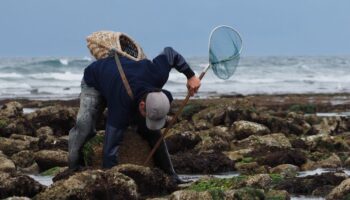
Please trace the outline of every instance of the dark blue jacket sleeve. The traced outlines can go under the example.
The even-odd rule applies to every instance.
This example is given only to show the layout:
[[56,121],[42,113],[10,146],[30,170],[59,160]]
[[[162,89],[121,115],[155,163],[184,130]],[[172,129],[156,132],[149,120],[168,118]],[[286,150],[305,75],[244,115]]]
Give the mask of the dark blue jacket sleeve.
[[[174,68],[185,75],[188,79],[195,75],[193,71],[187,63],[183,56],[170,47],[166,47],[157,57],[153,59],[153,63],[163,63],[164,66],[161,67],[169,67],[169,71],[172,69],[170,68]],[[164,65],[164,58],[166,63]]]

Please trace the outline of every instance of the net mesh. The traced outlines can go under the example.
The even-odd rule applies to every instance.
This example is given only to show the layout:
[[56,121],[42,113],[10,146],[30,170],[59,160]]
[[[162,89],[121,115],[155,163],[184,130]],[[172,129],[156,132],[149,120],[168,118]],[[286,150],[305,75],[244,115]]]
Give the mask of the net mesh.
[[231,77],[234,73],[239,62],[241,49],[242,45],[242,41],[240,35],[236,31],[229,27],[222,26],[214,30],[212,34],[210,39],[209,52],[209,61],[216,76],[222,79],[227,79]]

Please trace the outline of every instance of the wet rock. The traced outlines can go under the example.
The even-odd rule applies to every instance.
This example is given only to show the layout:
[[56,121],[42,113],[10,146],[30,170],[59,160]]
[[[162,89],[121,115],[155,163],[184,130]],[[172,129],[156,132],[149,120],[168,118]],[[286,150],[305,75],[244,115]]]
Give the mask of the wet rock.
[[181,173],[187,174],[194,173],[206,174],[223,172],[232,171],[234,170],[234,162],[222,153],[216,152],[212,153],[208,153],[204,152],[202,153],[190,152],[181,153],[177,154],[171,156],[176,172]]
[[342,162],[340,158],[334,153],[330,156],[330,157],[324,160],[322,160],[318,162],[317,162],[316,166],[319,168],[336,168],[342,166]]
[[319,175],[315,175],[303,177],[289,178],[283,180],[279,182],[279,184],[275,186],[275,189],[280,189],[288,191],[289,193],[301,195],[310,195],[316,190],[320,190],[320,188],[322,188],[326,186],[334,186],[332,187],[339,185],[342,181],[346,179],[343,175],[335,173],[326,173]]
[[[280,150],[275,150],[270,152],[268,151],[264,151],[265,155],[258,158],[257,160],[260,165],[267,165],[273,167],[275,167],[282,164],[290,164],[295,165],[300,167],[302,165],[307,162],[306,156],[301,151],[292,149],[282,149]],[[263,150],[261,149],[260,149],[261,152]]]
[[[130,127],[124,135],[123,143],[120,145],[119,152],[118,160],[119,164],[126,164],[126,163],[139,165],[143,165],[145,161],[146,157],[147,157],[151,150],[150,146],[147,141],[142,138],[136,131],[134,127]],[[99,168],[102,166],[103,158],[102,159],[103,152],[103,148],[104,132],[101,131],[94,137],[84,145],[83,150],[84,160],[86,165],[91,166],[95,168]],[[149,167],[154,167],[154,163],[153,158],[145,165]]]
[[19,102],[13,101],[14,102],[10,102],[3,105],[2,106],[0,109],[0,116],[6,117],[9,118],[15,118],[21,116],[23,113],[23,107]]
[[138,192],[143,196],[154,195],[166,194],[171,192],[175,190],[176,186],[175,182],[162,171],[156,168],[150,169],[152,168],[135,165],[129,164],[123,164],[115,167],[107,171],[107,173],[114,172],[119,172],[133,179],[136,183]]
[[75,122],[76,114],[76,110],[72,108],[60,106],[51,106],[43,108],[42,108],[32,113],[25,115],[26,119],[31,122],[33,126],[37,129],[44,126],[49,126],[53,129],[54,135],[60,136],[63,135],[67,135],[70,129],[74,126]]
[[300,169],[303,171],[313,170],[317,168],[316,162],[315,162],[311,160],[307,159],[305,163],[300,166]]
[[266,189],[269,188],[269,187],[272,182],[272,181],[271,177],[267,174],[256,174],[258,175],[251,176],[245,181],[245,185],[251,187]]
[[36,152],[34,156],[37,163],[42,171],[58,166],[67,166],[68,164],[68,153],[64,151],[58,150],[57,151],[51,150],[42,150],[37,152]]
[[195,130],[199,131],[202,130],[206,130],[214,126],[208,121],[203,119],[201,119],[199,120],[198,121],[194,123]]
[[15,164],[9,159],[8,159],[6,155],[4,155],[0,150],[0,173],[3,172],[14,172],[16,169]]
[[250,153],[253,152],[253,149],[249,148],[245,149],[242,149],[234,151],[223,152],[227,157],[228,155],[228,158],[234,161],[241,160],[245,157]]
[[276,174],[280,174],[284,177],[295,177],[300,170],[301,169],[297,166],[289,164],[281,164],[283,165],[279,165],[271,169],[270,172]]
[[293,138],[295,139],[290,139],[291,144],[293,148],[296,148],[305,149],[305,150],[309,148],[309,147],[304,140],[303,140],[299,138]]
[[38,150],[38,145],[39,139],[35,137],[24,135],[16,134],[12,134],[10,137],[10,139],[25,141],[29,143],[29,147],[30,149],[36,151],[34,150]]
[[36,130],[36,136],[38,137],[48,135],[52,135],[54,134],[52,128],[48,126],[43,126]]
[[291,145],[289,139],[282,133],[275,133],[273,134],[272,134],[261,136],[252,135],[247,138],[242,140],[238,142],[238,146],[247,147],[247,146],[252,147],[256,149],[259,148],[264,147],[287,148],[291,148]]
[[206,107],[197,104],[193,104],[191,103],[187,105],[186,105],[183,110],[181,114],[181,118],[187,120],[191,119],[193,115],[197,113],[201,110],[205,108]]
[[223,125],[225,124],[226,112],[224,109],[221,109],[219,110],[215,113],[214,114],[212,118],[211,117],[211,122],[213,125],[214,126]]
[[317,188],[313,191],[311,195],[314,196],[324,197],[328,195],[334,188],[336,186],[326,185],[324,186],[322,186]]
[[170,136],[166,137],[166,143],[170,154],[174,154],[181,151],[184,151],[193,149],[201,140],[200,136],[197,134],[191,131],[186,131],[181,133],[169,135]]
[[310,136],[306,138],[306,140],[309,147],[310,145],[310,150],[314,151],[329,152],[349,151],[350,149],[349,144],[347,144],[345,140],[340,136],[320,135],[316,135],[314,136]]
[[68,151],[68,136],[65,136],[57,137],[52,134],[50,134],[50,132],[45,133],[47,134],[38,134],[39,141],[38,143],[39,149],[58,149],[66,151]]
[[173,192],[169,198],[169,200],[199,200],[197,199],[206,200],[213,200],[212,195],[207,191],[202,192],[198,192],[190,190],[180,190],[180,191]]
[[232,106],[230,106],[226,108],[226,115],[225,124],[229,126],[232,125],[233,122],[241,120],[248,120],[248,121],[252,119],[256,114],[254,111],[256,109],[252,108],[251,109],[247,108],[243,108]]
[[350,157],[346,159],[344,163],[344,166],[348,168],[350,168]]
[[239,173],[240,172],[241,174],[248,175],[263,173],[267,173],[268,171],[268,170],[265,166],[261,166],[256,162],[237,162],[236,164],[235,162],[235,167]]
[[291,200],[290,195],[287,191],[283,190],[268,190],[265,194],[266,199],[287,200]]
[[34,152],[29,150],[23,150],[25,151],[21,151],[11,156],[11,160],[15,163],[17,167],[21,168],[25,168],[30,166],[35,162],[34,157]]
[[240,140],[243,139],[244,139],[252,135],[256,135],[254,136],[261,135],[265,135],[270,133],[270,130],[265,126],[254,122],[246,121],[240,120],[242,121],[237,121],[233,123],[232,128],[234,130],[235,138]]
[[134,181],[130,178],[120,173],[111,171],[107,173],[100,170],[86,170],[88,171],[81,172],[69,177],[68,179],[64,180],[57,181],[43,192],[37,195],[32,199],[37,200],[58,200],[79,199],[83,200],[104,199],[108,200],[115,199],[138,199],[137,187]]
[[227,127],[218,126],[212,128],[208,130],[202,131],[198,133],[201,139],[200,144],[199,142],[195,148],[196,151],[202,152],[206,152],[208,151],[213,152],[226,151],[230,150],[230,142],[233,138],[232,134]]
[[350,198],[350,179],[346,179],[339,184],[341,185],[336,186],[326,198],[328,200],[340,200],[344,199],[345,200]]
[[260,115],[255,121],[262,124],[266,125],[271,131],[272,132],[281,132],[286,134],[290,134],[299,135],[306,134],[311,128],[311,127],[306,121],[293,119],[294,118],[283,118],[274,116],[266,115]]
[[260,200],[264,200],[265,199],[265,195],[263,190],[249,187],[246,187],[242,188],[234,190],[229,190],[225,192],[225,199],[234,199],[232,200],[239,199],[249,199]]
[[0,172],[0,196],[1,200],[3,198],[15,196],[21,196],[32,197],[45,189],[45,187],[33,179],[28,176],[24,175],[17,174],[13,174]]
[[28,121],[24,118],[22,116],[13,119],[5,117],[0,116],[0,136],[7,137],[11,136],[13,134],[29,135],[32,136],[34,131],[33,130],[32,126],[29,121]]
[[40,169],[37,163],[35,161],[33,164],[27,167],[23,168],[17,168],[18,171],[25,174],[38,174],[40,173]]
[[212,124],[213,121],[212,121],[215,116],[214,122],[215,121],[216,124],[214,125],[218,125],[224,122],[224,118],[226,117],[221,115],[225,115],[225,109],[221,106],[213,106],[204,109],[192,116],[192,121],[193,121],[195,125],[203,122],[204,121],[208,122],[208,124]]
[[188,131],[195,131],[195,127],[194,126],[191,122],[187,120],[184,120],[179,122],[174,124],[174,125],[169,131],[167,135],[168,136],[169,136],[182,133]]
[[30,141],[25,140],[21,140],[8,138],[0,137],[0,149],[5,155],[10,156],[21,151],[30,149],[31,145]]

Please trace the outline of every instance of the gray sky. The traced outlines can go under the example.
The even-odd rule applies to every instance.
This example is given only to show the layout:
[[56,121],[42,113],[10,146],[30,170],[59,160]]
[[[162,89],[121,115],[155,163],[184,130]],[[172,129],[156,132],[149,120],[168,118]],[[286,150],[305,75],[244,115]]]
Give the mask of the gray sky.
[[84,38],[92,32],[103,29],[126,32],[140,43],[148,56],[154,56],[165,46],[172,46],[187,57],[194,56],[207,56],[208,39],[211,29],[220,24],[226,24],[234,27],[242,34],[244,45],[244,55],[248,56],[283,55],[350,55],[350,0],[344,0],[218,0],[214,1],[204,0],[178,0],[174,1],[164,0],[123,0],[55,0],[0,0],[0,57],[7,56],[85,56],[89,55]]

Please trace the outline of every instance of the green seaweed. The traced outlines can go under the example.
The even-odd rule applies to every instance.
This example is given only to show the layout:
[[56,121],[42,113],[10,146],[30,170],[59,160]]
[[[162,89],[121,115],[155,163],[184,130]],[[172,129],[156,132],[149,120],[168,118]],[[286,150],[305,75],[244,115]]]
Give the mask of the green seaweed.
[[350,194],[348,194],[342,199],[346,200],[350,200]]
[[91,155],[93,152],[93,147],[99,145],[99,144],[103,144],[104,138],[104,136],[102,135],[96,135],[87,142],[84,146],[82,151],[83,155],[84,162],[86,166],[90,165],[91,163]]
[[290,111],[297,112],[312,113],[316,113],[316,105],[312,104],[295,104],[291,106],[290,106],[288,110]]
[[256,160],[252,157],[244,157],[238,162],[243,163],[250,163],[255,161]]
[[209,189],[208,191],[210,194],[213,200],[224,200],[225,196],[224,191],[223,189],[213,188],[215,189]]
[[41,173],[42,176],[53,176],[57,174],[59,172],[60,168],[61,167],[54,167],[52,168],[51,168]]
[[0,119],[0,128],[4,128],[7,127],[8,123],[8,121],[4,119]]
[[236,177],[220,179],[221,178],[214,178],[207,180],[201,180],[193,184],[187,189],[192,190],[193,190],[198,192],[212,190],[221,190],[225,191],[226,190],[235,188],[239,187],[244,180],[246,180],[247,176],[242,175]]
[[272,185],[278,185],[282,180],[283,182],[283,178],[282,175],[278,174],[269,174],[270,178],[271,176],[272,181]]
[[196,104],[189,104],[185,106],[182,112],[181,117],[185,119],[190,119],[194,114],[199,112],[199,111],[203,109],[203,106]]
[[245,187],[237,190],[234,195],[235,199],[240,200],[260,200],[265,199],[265,196],[263,191],[255,188],[249,187]]

